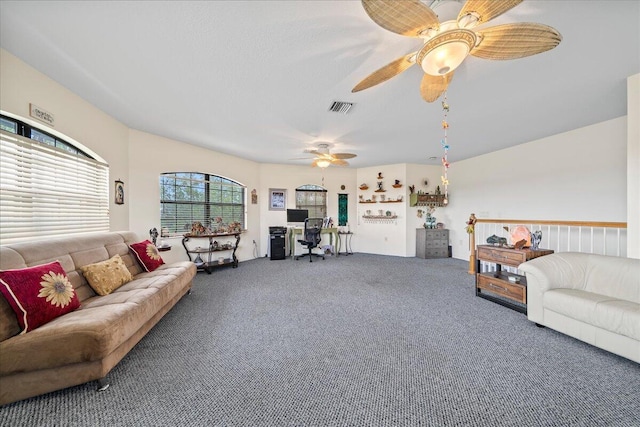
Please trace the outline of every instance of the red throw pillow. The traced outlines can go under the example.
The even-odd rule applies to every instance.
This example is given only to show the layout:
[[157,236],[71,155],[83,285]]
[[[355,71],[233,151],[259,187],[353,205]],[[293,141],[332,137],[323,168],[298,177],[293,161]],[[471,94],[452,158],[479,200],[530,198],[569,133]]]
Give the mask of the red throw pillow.
[[164,263],[156,247],[149,240],[145,240],[145,241],[129,245],[130,249],[135,253],[137,259],[143,268],[148,272],[154,271],[157,268]]
[[19,324],[22,329],[21,334],[31,331],[62,315],[77,309],[80,305],[77,295],[64,270],[58,261],[22,269],[0,271],[0,290],[16,314]]

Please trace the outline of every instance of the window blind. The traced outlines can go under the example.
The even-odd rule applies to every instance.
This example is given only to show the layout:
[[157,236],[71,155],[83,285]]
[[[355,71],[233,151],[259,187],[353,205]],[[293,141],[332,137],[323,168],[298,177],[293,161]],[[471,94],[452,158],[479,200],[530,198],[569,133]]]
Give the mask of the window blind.
[[327,215],[326,199],[327,201],[327,190],[322,187],[314,185],[304,185],[296,188],[296,209],[308,209],[310,218],[325,218]]
[[108,165],[93,159],[0,130],[0,245],[49,237],[97,231],[109,231],[109,206]]
[[196,172],[171,172],[160,175],[160,195],[161,222],[162,232],[166,234],[183,234],[191,230],[193,222],[200,222],[203,226],[215,228],[218,220],[227,225],[232,222],[239,222],[244,230],[246,226],[246,213],[245,198],[246,188],[242,185],[229,179],[214,175]]

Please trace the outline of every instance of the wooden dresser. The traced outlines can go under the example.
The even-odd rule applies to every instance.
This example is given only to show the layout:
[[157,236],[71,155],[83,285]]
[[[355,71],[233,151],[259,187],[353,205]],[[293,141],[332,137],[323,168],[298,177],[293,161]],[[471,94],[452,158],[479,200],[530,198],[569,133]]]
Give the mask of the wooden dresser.
[[444,258],[449,257],[449,230],[445,229],[432,229],[418,228],[416,231],[416,256],[420,258]]
[[[528,260],[553,253],[553,250],[543,249],[533,250],[529,248],[523,249],[516,249],[487,245],[478,245],[476,252],[477,265],[476,270],[476,296],[487,299],[520,312],[526,313],[526,276],[502,271],[502,265],[516,267]],[[496,271],[481,273],[481,261],[496,264]]]

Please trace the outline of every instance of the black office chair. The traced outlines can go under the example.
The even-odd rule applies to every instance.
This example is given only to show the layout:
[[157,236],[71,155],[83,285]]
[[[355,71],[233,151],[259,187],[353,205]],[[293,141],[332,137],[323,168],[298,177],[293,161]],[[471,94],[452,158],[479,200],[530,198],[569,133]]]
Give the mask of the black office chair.
[[312,249],[317,247],[321,240],[321,231],[323,223],[323,218],[307,218],[305,221],[304,235],[304,239],[299,240],[297,241],[308,248],[308,253],[295,257],[295,260],[297,260],[301,257],[309,256],[309,261],[312,262],[312,256],[320,257],[324,260],[325,259],[324,254],[313,253]]

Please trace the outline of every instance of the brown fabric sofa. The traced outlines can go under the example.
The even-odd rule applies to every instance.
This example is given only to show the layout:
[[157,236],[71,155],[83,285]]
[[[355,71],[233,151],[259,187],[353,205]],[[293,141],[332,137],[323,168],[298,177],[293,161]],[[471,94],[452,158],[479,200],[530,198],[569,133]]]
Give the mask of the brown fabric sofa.
[[[181,298],[190,291],[196,268],[192,262],[181,262],[163,265],[153,272],[145,272],[130,251],[127,245],[143,240],[131,232],[101,232],[35,242],[15,244],[0,247],[0,269],[4,270],[28,267],[58,260],[67,274],[81,302],[80,308],[22,335],[15,314],[4,297],[0,293],[0,405],[95,380],[103,387],[107,384],[104,377]],[[109,259],[119,253],[134,279],[104,297],[97,295],[89,285],[80,271],[79,267]]]

